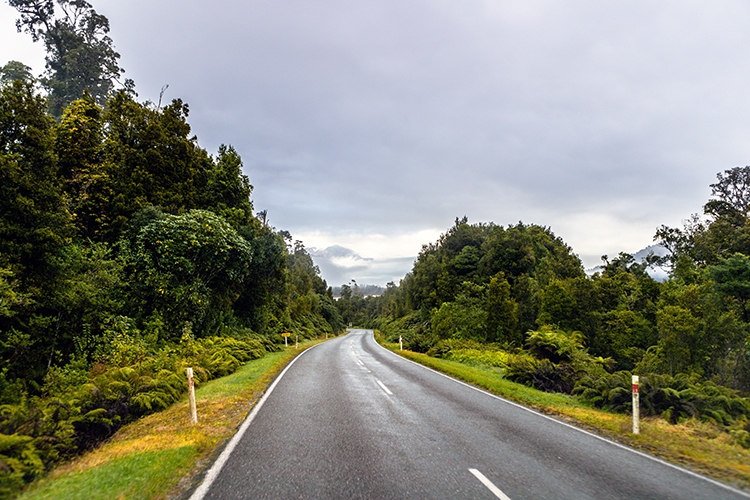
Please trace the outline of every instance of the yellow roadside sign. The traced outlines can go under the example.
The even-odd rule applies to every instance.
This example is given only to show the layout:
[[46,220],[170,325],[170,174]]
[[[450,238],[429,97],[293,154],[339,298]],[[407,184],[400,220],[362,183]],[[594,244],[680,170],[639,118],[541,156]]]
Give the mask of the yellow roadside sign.
[[281,335],[284,337],[288,337],[291,336],[291,333],[282,333]]

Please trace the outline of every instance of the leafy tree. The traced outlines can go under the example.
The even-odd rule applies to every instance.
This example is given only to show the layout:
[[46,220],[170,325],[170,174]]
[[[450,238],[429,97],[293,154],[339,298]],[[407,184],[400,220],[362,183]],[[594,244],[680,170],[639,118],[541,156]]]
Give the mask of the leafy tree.
[[733,168],[717,174],[718,182],[711,185],[713,198],[704,205],[704,212],[708,219],[704,220],[695,214],[685,222],[683,229],[662,226],[658,229],[654,239],[669,250],[670,254],[666,259],[672,266],[673,272],[678,270],[678,264],[682,265],[682,270],[688,270],[689,266],[685,259],[689,259],[696,265],[700,267],[716,264],[719,259],[728,257],[735,253],[750,255],[750,221],[747,216],[750,205],[750,166]]
[[18,285],[14,278],[14,274],[10,269],[4,268],[0,268],[0,317],[10,318],[17,314],[17,308],[26,305],[28,300],[24,295],[17,290]]
[[484,342],[488,340],[486,331],[487,315],[484,305],[486,292],[484,287],[473,284],[469,282],[463,282],[455,302],[445,302],[436,310],[432,314],[432,331],[437,339],[463,339]]
[[249,275],[249,265],[252,261],[252,247],[227,222],[207,211],[192,210],[182,215],[159,214],[139,230],[133,243],[126,243],[126,257],[128,264],[128,278],[134,290],[131,301],[138,318],[144,320],[157,313],[167,326],[166,334],[170,340],[177,340],[188,328],[194,335],[205,336],[218,330],[224,316],[230,313],[234,302],[242,291],[241,287]]
[[538,322],[542,325],[554,325],[560,328],[570,328],[577,318],[578,310],[575,296],[570,282],[565,280],[555,279],[544,289],[541,295],[541,307]]
[[58,283],[53,289],[49,298],[49,306],[54,315],[53,335],[47,342],[52,356],[48,361],[48,367],[53,361],[57,364],[64,364],[72,358],[87,361],[94,361],[101,356],[111,339],[105,333],[107,323],[122,310],[126,286],[122,279],[122,261],[114,256],[109,246],[103,243],[96,243],[89,245],[75,243],[66,246],[56,257],[54,262],[58,270]]
[[487,290],[487,299],[486,303],[487,317],[487,340],[490,342],[501,342],[514,343],[521,346],[523,338],[521,332],[517,331],[518,321],[517,314],[518,306],[517,302],[511,297],[511,289],[510,285],[502,272],[491,278]]
[[201,206],[199,193],[205,188],[207,172],[212,168],[211,159],[205,151],[198,146],[196,137],[190,137],[190,127],[187,121],[189,107],[178,98],[169,105],[158,110],[135,101],[132,95],[120,90],[109,100],[103,118],[106,135],[103,149],[107,187],[112,193],[102,215],[103,224],[100,238],[111,242],[115,241],[133,214],[148,206],[157,206],[167,213],[178,214],[191,209],[212,207]]
[[[320,276],[320,271],[305,248],[301,241],[294,241],[293,249],[287,256],[287,267],[286,312],[288,316],[284,327],[297,330],[304,335],[311,336],[317,332],[324,331],[334,333],[333,326],[327,319],[339,324],[342,318],[330,309],[333,305],[332,297],[327,295],[328,288],[327,283]],[[360,293],[359,300],[363,300]]]
[[205,186],[199,192],[199,204],[202,208],[209,209],[231,222],[237,228],[250,223],[252,218],[253,206],[250,198],[253,188],[247,176],[242,173],[242,158],[232,146],[220,145],[216,160],[211,163],[206,174]]
[[285,305],[283,297],[287,280],[286,269],[286,249],[283,239],[266,226],[262,225],[254,218],[254,222],[240,228],[238,232],[252,247],[253,258],[249,265],[249,278],[244,282],[241,293],[234,305],[234,314],[247,326],[258,332],[275,331],[279,324],[279,318]]
[[537,321],[540,326],[547,325],[552,325],[565,330],[574,330],[582,332],[595,353],[599,354],[596,338],[600,330],[597,312],[599,308],[599,302],[591,280],[584,277],[563,279],[553,279],[541,292],[541,305]]
[[55,150],[57,154],[60,174],[66,183],[65,190],[68,196],[69,208],[74,220],[78,235],[83,238],[100,239],[100,228],[109,226],[111,222],[106,209],[113,192],[109,175],[105,167],[103,146],[105,131],[101,108],[87,92],[82,98],[74,101],[64,109],[61,121],[56,128]]
[[737,301],[739,309],[745,322],[750,321],[748,310],[748,300],[750,300],[750,257],[740,253],[735,253],[730,257],[725,259],[721,259],[718,264],[710,268],[711,276],[715,283],[715,287],[717,292],[731,297]]
[[69,216],[65,205],[62,187],[57,174],[57,165],[53,147],[53,122],[46,113],[44,98],[35,94],[31,83],[16,81],[0,86],[0,257],[4,266],[10,265],[24,283],[33,278],[41,286],[49,259],[65,242],[65,237],[69,235]]
[[20,81],[25,82],[35,80],[31,72],[31,68],[18,61],[9,61],[6,65],[0,68],[0,83],[9,83],[13,81]]
[[712,195],[718,198],[706,205],[716,216],[735,211],[747,218],[750,211],[750,166],[736,167],[717,174],[718,182],[710,185],[712,191]]
[[10,378],[38,379],[44,367],[43,359],[48,356],[47,341],[54,334],[51,330],[54,323],[53,312],[49,305],[49,300],[58,284],[59,270],[55,263],[55,257],[66,244],[72,233],[62,185],[57,174],[57,163],[53,148],[53,121],[46,113],[46,101],[35,93],[32,82],[14,81],[0,85],[0,266],[13,274],[12,291],[18,297],[24,297],[23,303],[16,303],[11,310],[12,314],[0,316],[0,356]]
[[60,117],[64,108],[72,101],[81,97],[86,90],[92,95],[98,104],[103,105],[123,71],[118,62],[120,56],[114,49],[112,40],[108,35],[110,29],[108,19],[95,11],[89,3],[83,0],[8,0],[10,5],[18,10],[20,17],[16,23],[18,31],[28,33],[34,42],[42,41],[47,52],[46,63],[46,74],[41,83],[49,90],[49,103],[52,116]]
[[670,375],[687,371],[693,366],[692,360],[696,338],[699,333],[699,320],[688,310],[680,306],[666,305],[657,312],[657,323],[659,334],[659,347]]

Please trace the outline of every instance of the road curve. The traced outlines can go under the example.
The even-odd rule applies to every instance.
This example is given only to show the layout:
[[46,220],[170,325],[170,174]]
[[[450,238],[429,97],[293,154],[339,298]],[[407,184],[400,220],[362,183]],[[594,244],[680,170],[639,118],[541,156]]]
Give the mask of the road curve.
[[385,499],[434,498],[459,499],[749,499],[749,495],[582,431],[446,377],[388,352],[374,341],[371,330],[356,330],[304,352],[282,375],[229,447],[191,499],[221,500],[255,498]]

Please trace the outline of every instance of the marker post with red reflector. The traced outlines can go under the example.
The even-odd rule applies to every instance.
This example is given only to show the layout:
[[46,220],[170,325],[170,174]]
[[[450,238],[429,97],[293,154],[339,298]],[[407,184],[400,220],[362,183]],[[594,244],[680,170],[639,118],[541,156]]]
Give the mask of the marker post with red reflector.
[[633,434],[639,434],[639,376],[633,374],[632,379],[632,399],[633,421]]

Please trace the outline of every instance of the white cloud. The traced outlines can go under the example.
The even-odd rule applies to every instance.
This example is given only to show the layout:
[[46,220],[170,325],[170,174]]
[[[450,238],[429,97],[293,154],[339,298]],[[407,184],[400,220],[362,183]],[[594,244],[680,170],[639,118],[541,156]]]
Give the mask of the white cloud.
[[0,4],[0,66],[5,65],[8,61],[13,60],[19,61],[32,68],[32,74],[37,76],[44,71],[45,63],[45,53],[44,48],[41,42],[33,43],[29,35],[17,32],[15,22],[18,15],[17,11],[8,5],[6,1]]

